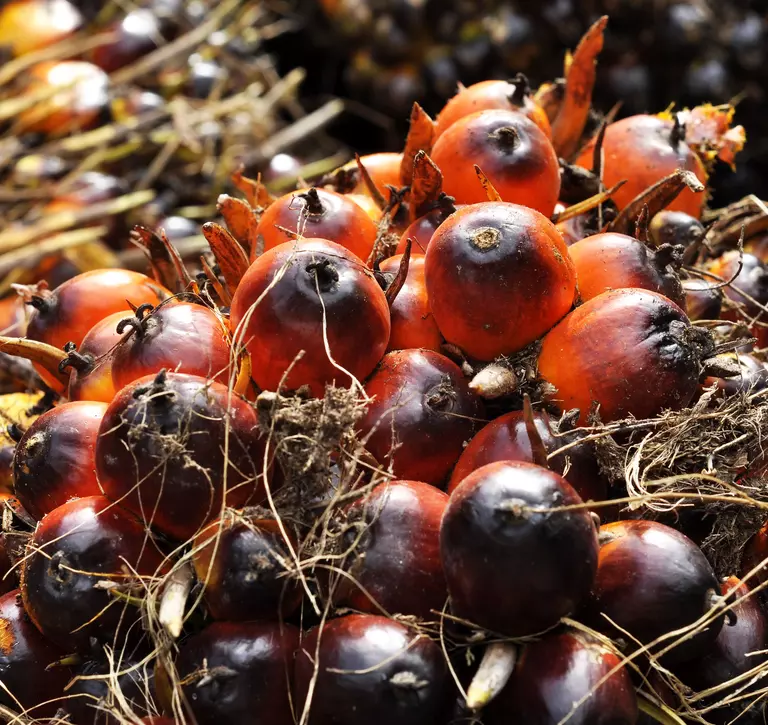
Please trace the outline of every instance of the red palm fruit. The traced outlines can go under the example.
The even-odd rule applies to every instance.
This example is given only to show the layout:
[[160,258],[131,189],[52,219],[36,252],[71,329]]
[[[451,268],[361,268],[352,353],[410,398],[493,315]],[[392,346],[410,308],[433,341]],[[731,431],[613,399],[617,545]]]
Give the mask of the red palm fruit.
[[64,39],[73,34],[83,24],[83,17],[74,5],[67,0],[10,0],[0,10],[0,46],[9,47],[13,55],[17,57],[48,46]]
[[438,327],[448,342],[457,345],[469,355],[480,360],[488,360],[517,351],[539,338],[569,312],[576,296],[576,277],[574,267],[562,238],[550,221],[536,211],[515,204],[486,202],[469,206],[456,212],[437,229],[427,250],[425,269],[428,297]]
[[88,660],[76,668],[73,679],[67,689],[67,699],[63,704],[64,709],[70,717],[70,721],[79,725],[119,725],[121,719],[112,712],[123,712],[126,704],[135,716],[145,715],[153,711],[154,689],[154,674],[150,665],[126,656],[122,653],[111,663],[105,659]]
[[305,637],[296,658],[296,701],[299,712],[304,707],[310,688],[310,682],[314,680],[308,725],[357,725],[362,722],[372,725],[436,725],[439,721],[448,684],[447,670],[440,647],[424,635],[413,632],[404,625],[385,617],[363,614],[352,614],[329,621],[311,630]]
[[[258,224],[257,233],[263,240],[265,251],[287,242],[296,242],[296,233],[300,233],[302,239],[320,238],[332,241],[344,247],[366,262],[370,254],[377,236],[377,225],[360,206],[343,195],[329,190],[313,188],[305,192],[292,192],[274,201],[265,211]],[[251,252],[251,260],[255,260],[256,252],[255,248]],[[280,229],[288,229],[292,234]]]
[[460,369],[454,362],[436,352],[425,350],[402,350],[388,353],[365,385],[365,391],[372,399],[360,424],[367,450],[383,465],[391,466],[394,477],[425,482],[440,486],[460,455],[464,445],[482,424],[484,407],[481,399],[469,389],[468,383]]
[[361,611],[377,614],[383,610],[391,614],[415,615],[427,619],[436,618],[432,610],[441,611],[448,595],[440,557],[439,540],[440,522],[449,497],[431,485],[415,481],[392,481],[376,486],[371,493],[354,503],[346,513],[350,525],[344,537],[350,552],[344,564],[349,576],[340,577],[335,599],[340,603]]
[[[765,648],[768,643],[768,621],[760,605],[758,596],[736,577],[730,576],[721,584],[721,592],[724,597],[730,594],[730,600],[736,602],[731,609],[732,616],[727,618],[711,648],[700,657],[681,666],[675,673],[688,686],[699,692],[722,686],[732,682],[732,686],[720,690],[709,700],[713,702],[725,700],[729,695],[737,694],[741,700],[748,692],[755,692],[755,697],[759,697],[759,684],[747,687],[749,676],[743,677],[766,662]],[[733,722],[743,708],[737,702],[734,707],[723,706],[706,713],[709,721],[723,724]],[[741,701],[747,707],[754,704],[748,697]]]
[[366,212],[374,223],[378,224],[383,216],[383,211],[372,197],[362,194],[345,194],[344,196],[355,203]]
[[287,618],[296,610],[304,593],[296,580],[287,576],[295,568],[277,521],[251,518],[228,512],[223,518],[212,523],[198,534],[195,540],[193,562],[198,580],[204,584],[206,602],[211,615],[217,620],[240,621]]
[[701,240],[705,234],[705,228],[699,220],[683,212],[664,209],[653,216],[648,227],[648,233],[655,246],[659,247],[664,244],[681,245],[687,248]]
[[[691,625],[703,617],[718,603],[720,587],[710,565],[699,548],[687,537],[674,529],[654,521],[630,520],[606,524],[601,527],[598,569],[594,584],[592,605],[596,614],[596,627],[616,634],[615,625],[635,641],[647,645],[666,635]],[[670,648],[664,655],[664,662],[676,663],[693,660],[708,651],[717,638],[723,621],[721,615],[713,618],[709,625],[688,638],[672,636],[653,647],[651,651],[658,653]]]
[[[699,157],[685,141],[683,129],[673,121],[649,115],[636,115],[608,124],[602,144],[603,155],[602,180],[607,187],[612,187],[621,180],[628,181],[610,197],[620,210],[626,207],[632,200],[651,186],[678,169],[692,171],[703,184],[707,182],[707,173]],[[685,189],[665,208],[669,211],[682,211],[695,218],[700,219],[706,193]],[[594,140],[582,150],[575,163],[586,168],[593,168]]]
[[116,391],[142,377],[155,374],[163,368],[228,383],[231,371],[230,359],[231,355],[229,331],[223,318],[210,308],[195,303],[180,302],[161,305],[154,309],[145,305],[139,307],[133,317],[126,316],[115,329],[119,334],[131,329],[115,350],[112,361],[112,377]]
[[26,511],[34,518],[39,521],[47,514],[71,499],[99,495],[102,491],[96,476],[95,450],[101,422],[108,404],[100,402],[81,401],[64,403],[44,413],[30,425],[17,446],[13,462],[15,493]]
[[139,516],[148,524],[174,538],[185,540],[196,534],[202,526],[218,516],[224,503],[234,507],[259,503],[263,496],[263,466],[264,444],[261,440],[254,408],[222,385],[197,376],[164,372],[142,378],[122,389],[109,406],[102,421],[96,448],[97,475],[105,494]]
[[113,644],[115,637],[138,636],[140,609],[111,593],[108,588],[97,584],[105,581],[121,588],[130,585],[134,578],[152,576],[160,571],[164,558],[148,535],[145,526],[132,515],[102,496],[91,496],[70,501],[54,510],[41,521],[32,538],[22,570],[21,589],[25,609],[36,626],[46,637],[68,651],[86,653],[92,648],[92,639],[101,644]]
[[[79,347],[85,336],[96,323],[111,314],[121,311],[129,312],[131,304],[138,306],[145,303],[155,304],[171,296],[171,292],[143,274],[121,269],[100,269],[83,273],[72,278],[53,290],[35,290],[26,292],[27,303],[34,308],[29,320],[27,337],[60,348],[71,342]],[[40,366],[36,367],[46,383],[61,393],[62,386]]]
[[117,391],[113,381],[112,370],[114,349],[123,338],[117,331],[117,327],[128,314],[122,311],[109,315],[95,324],[85,336],[79,348],[73,344],[64,347],[68,355],[61,368],[71,368],[68,390],[68,398],[73,401],[78,400],[100,401],[107,403],[111,402]]
[[598,545],[595,527],[587,508],[557,509],[583,504],[575,490],[559,475],[533,464],[516,461],[505,461],[484,465],[465,478],[452,493],[443,518],[440,535],[442,560],[454,613],[480,626],[512,636],[532,635],[555,625],[561,618],[576,610],[589,594],[597,566]]
[[59,136],[89,129],[96,125],[109,103],[109,78],[99,67],[87,62],[70,60],[41,62],[26,71],[27,84],[23,93],[29,95],[43,95],[44,99],[18,114],[16,121],[20,129],[28,133],[33,132]]
[[294,725],[294,720],[291,697],[294,655],[299,646],[299,630],[284,622],[215,622],[180,644],[176,667],[185,697],[185,708],[198,725],[251,725],[256,714],[260,725]]
[[581,422],[586,423],[593,404],[599,404],[600,420],[607,422],[631,415],[640,418],[651,417],[668,408],[679,409],[689,404],[697,391],[702,357],[712,342],[705,330],[697,334],[682,310],[667,298],[657,293],[636,289],[620,289],[601,294],[575,309],[543,338],[538,364],[540,377],[556,389],[549,397],[564,410],[579,408]]
[[435,120],[435,137],[437,138],[457,121],[476,112],[488,110],[510,110],[520,112],[539,127],[547,137],[551,139],[551,127],[546,113],[531,96],[527,80],[518,76],[510,81],[498,80],[482,81],[459,89],[458,93],[447,102]]
[[[465,478],[476,470],[490,463],[508,460],[536,463],[523,411],[513,411],[494,420],[478,432],[465,448],[452,473],[447,493],[451,494]],[[608,497],[608,484],[601,472],[594,450],[589,443],[578,443],[583,434],[576,431],[555,436],[547,412],[533,412],[533,422],[548,454],[569,444],[568,450],[549,460],[550,467],[557,473],[563,476],[584,501],[602,501]]]
[[301,242],[282,244],[261,255],[250,267],[239,284],[232,301],[230,322],[236,342],[244,343],[250,355],[253,379],[262,390],[297,389],[306,384],[314,396],[322,396],[327,384],[350,385],[349,373],[361,381],[371,372],[385,352],[390,332],[390,315],[385,295],[372,273],[359,258],[340,245],[320,238]]
[[707,267],[710,272],[732,283],[723,288],[724,295],[733,303],[741,308],[741,312],[733,307],[722,310],[721,318],[734,321],[745,318],[759,318],[760,324],[751,325],[750,331],[757,339],[757,347],[764,347],[768,342],[768,313],[761,313],[760,305],[765,306],[768,302],[768,266],[753,254],[743,254],[736,250],[732,250],[713,260]]
[[65,653],[40,633],[30,620],[22,605],[19,590],[13,590],[0,597],[0,668],[2,672],[3,686],[0,690],[0,704],[14,712],[22,710],[27,717],[35,719],[52,718],[62,703],[65,688],[70,677],[68,668],[60,666],[49,667],[60,660]]
[[413,221],[405,230],[401,236],[396,250],[398,254],[404,254],[408,239],[412,240],[412,248],[415,253],[425,254],[435,230],[452,214],[464,205],[455,205],[451,197],[443,196],[439,206]]
[[720,395],[727,396],[763,390],[768,386],[768,366],[753,355],[748,353],[734,353],[726,353],[726,357],[737,363],[740,372],[735,377],[726,378],[706,377],[701,385],[704,389],[716,384]]
[[479,166],[504,201],[531,207],[548,217],[552,215],[560,192],[560,168],[556,153],[549,139],[533,122],[517,111],[489,110],[472,114],[457,121],[439,137],[433,148],[431,158],[443,173],[443,190],[459,204],[473,204],[487,201],[487,194],[477,177],[474,166]]
[[[388,198],[388,184],[398,189],[401,185],[400,170],[402,159],[402,153],[386,152],[380,152],[360,157],[360,161],[381,194]],[[363,179],[359,178],[353,190],[354,194],[367,194],[368,190]],[[357,160],[351,160],[343,168],[356,174],[358,169]]]
[[27,318],[25,306],[21,298],[17,294],[13,294],[0,299],[0,334],[9,337],[24,337],[26,332]]
[[[390,307],[391,329],[387,351],[419,348],[440,351],[442,343],[442,337],[432,314],[427,295],[425,272],[425,256],[420,254],[411,254],[406,280]],[[393,277],[397,274],[403,255],[397,255],[381,262],[380,271]]]
[[557,725],[565,720],[572,725],[635,725],[638,715],[637,696],[627,668],[622,663],[622,658],[597,639],[579,630],[568,630],[557,633],[546,634],[542,639],[525,646],[510,681],[489,709],[486,721],[489,725],[500,725],[511,720],[538,725]]
[[685,297],[685,305],[682,305],[691,321],[701,320],[715,320],[720,317],[723,299],[723,294],[713,281],[696,278],[682,279],[682,283]]
[[655,250],[650,249],[647,245],[628,235],[613,233],[604,233],[587,237],[569,247],[568,251],[575,265],[579,291],[582,301],[587,301],[606,291],[622,288],[640,288],[663,294],[681,307],[685,305],[685,297],[678,271],[682,263],[682,247],[669,246]]

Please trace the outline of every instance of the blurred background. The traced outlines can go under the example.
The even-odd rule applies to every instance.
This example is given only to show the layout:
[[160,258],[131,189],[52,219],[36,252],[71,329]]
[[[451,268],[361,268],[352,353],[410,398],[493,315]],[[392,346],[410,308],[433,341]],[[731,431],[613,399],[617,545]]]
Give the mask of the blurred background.
[[346,113],[330,126],[329,133],[362,152],[399,149],[412,101],[417,100],[431,113],[436,113],[445,99],[453,94],[459,81],[467,85],[488,78],[506,78],[523,71],[534,86],[562,75],[564,52],[574,48],[586,28],[602,14],[609,15],[605,46],[599,60],[595,103],[603,112],[620,102],[620,115],[661,111],[674,102],[678,108],[704,102],[737,104],[736,122],[746,126],[748,141],[735,173],[723,166],[716,175],[713,204],[720,206],[750,193],[768,196],[768,134],[766,130],[768,79],[768,1],[756,0],[692,0],[686,3],[661,0],[523,0],[514,3],[486,0],[300,0],[283,7],[292,29],[268,44],[281,72],[302,64],[309,74],[303,87],[304,101],[313,106],[333,95],[348,99]]

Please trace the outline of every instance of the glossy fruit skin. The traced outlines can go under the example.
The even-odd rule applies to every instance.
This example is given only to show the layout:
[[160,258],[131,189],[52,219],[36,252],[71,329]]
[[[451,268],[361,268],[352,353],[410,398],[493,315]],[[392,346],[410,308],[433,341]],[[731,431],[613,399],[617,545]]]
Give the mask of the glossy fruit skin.
[[558,159],[550,141],[538,126],[520,113],[501,110],[489,110],[472,114],[457,121],[439,137],[432,150],[431,158],[443,173],[443,190],[459,204],[476,204],[487,200],[487,196],[472,165],[479,166],[505,201],[528,206],[549,217],[553,213],[560,191],[560,176]]
[[25,132],[35,132],[54,135],[64,135],[89,129],[96,125],[109,100],[109,78],[99,67],[83,61],[48,61],[37,64],[28,70],[28,93],[49,93],[60,87],[61,91],[46,98],[18,115],[18,122]]
[[715,287],[717,283],[713,280],[708,280],[696,278],[682,279],[685,301],[685,305],[681,305],[685,310],[690,320],[717,320],[721,313],[723,298],[721,290]]
[[[79,346],[86,335],[94,325],[110,314],[122,311],[130,312],[129,302],[137,306],[146,303],[155,304],[171,296],[171,292],[143,274],[122,269],[102,269],[82,273],[65,282],[54,290],[38,296],[33,295],[31,304],[35,308],[30,316],[27,332],[29,338],[61,348],[69,341]],[[61,390],[61,385],[39,367],[38,371],[46,382],[57,390]]]
[[107,660],[89,660],[80,665],[73,673],[74,677],[67,691],[69,697],[63,705],[72,722],[82,725],[118,725],[120,719],[104,710],[105,705],[117,705],[117,697],[110,690],[111,683],[108,678],[111,672],[115,672],[120,694],[125,698],[133,713],[139,716],[151,713],[154,696],[154,678],[151,666],[121,654],[121,658],[116,658],[112,671]]
[[83,24],[83,17],[68,0],[14,0],[4,5],[0,12],[0,46],[9,46],[14,56],[20,56],[56,43],[74,33]]
[[[603,182],[608,188],[627,178],[626,183],[610,197],[620,210],[627,206],[634,198],[675,170],[682,169],[693,172],[702,183],[706,183],[707,175],[702,163],[693,150],[682,140],[673,145],[671,138],[674,122],[647,115],[635,115],[612,123],[607,127],[603,143]],[[705,193],[686,189],[666,207],[667,211],[682,211],[699,220],[705,200]],[[584,148],[575,163],[591,170],[593,164],[594,144],[590,143]]]
[[198,580],[204,585],[206,603],[211,614],[216,620],[245,621],[257,619],[272,620],[289,617],[301,602],[303,591],[296,579],[285,576],[294,566],[276,520],[261,519],[243,520],[228,514],[220,521],[215,521],[198,534],[195,541],[193,562]]
[[378,224],[384,213],[373,198],[364,194],[344,194],[347,199],[352,201],[365,211],[366,213],[374,223]]
[[[649,644],[664,635],[692,624],[709,611],[711,594],[720,594],[720,586],[708,562],[698,547],[682,533],[658,522],[642,520],[628,520],[603,525],[600,530],[600,550],[598,568],[593,590],[593,608],[642,644]],[[718,636],[724,619],[720,615],[710,625],[664,655],[663,662],[676,663],[693,660],[708,651]],[[606,619],[598,614],[594,626],[607,631],[614,631]],[[669,639],[651,649],[656,652],[670,646],[674,640]]]
[[404,254],[408,239],[412,239],[412,253],[425,254],[434,233],[437,228],[453,213],[464,205],[455,206],[451,203],[450,207],[438,207],[418,218],[407,227],[401,236],[396,251],[398,255]]
[[16,449],[13,461],[15,492],[26,511],[39,522],[46,515],[72,498],[100,495],[102,491],[96,476],[95,449],[100,425],[107,407],[107,403],[84,401],[63,403],[41,415],[25,432]]
[[700,368],[698,355],[682,334],[691,325],[682,310],[664,296],[645,290],[621,289],[601,294],[577,308],[549,332],[543,339],[538,364],[540,376],[557,390],[550,398],[563,410],[580,409],[580,422],[585,423],[594,401],[600,404],[599,414],[603,423],[631,415],[639,418],[652,417],[665,408],[680,409],[689,404],[697,391]]
[[[351,385],[350,377],[333,365],[326,351],[323,332],[324,304],[329,349],[336,363],[360,380],[364,380],[384,354],[390,336],[390,315],[384,292],[361,260],[343,247],[327,240],[313,239],[301,242],[283,244],[262,254],[250,267],[239,284],[232,301],[230,323],[235,341],[243,341],[251,357],[253,379],[262,390],[295,389],[307,384],[314,396],[323,396],[326,384]],[[254,309],[243,329],[239,329],[250,308],[266,290],[265,296]],[[285,264],[289,265],[282,277],[267,291],[275,276]],[[301,350],[306,351],[300,360],[295,360]]]
[[484,422],[484,407],[481,399],[469,389],[467,379],[455,363],[439,353],[426,350],[403,350],[388,353],[365,385],[366,394],[373,398],[359,426],[364,437],[366,449],[386,468],[391,465],[394,477],[420,481],[440,486],[462,452],[464,444]]
[[[452,473],[448,490],[450,495],[464,479],[474,471],[490,463],[508,460],[535,463],[523,411],[512,411],[493,420],[477,433],[465,448]],[[594,452],[589,443],[582,443],[571,447],[565,452],[549,460],[550,469],[561,475],[567,469],[563,477],[576,491],[583,501],[601,501],[608,498],[608,484],[601,472]],[[548,413],[536,411],[533,415],[535,426],[548,453],[576,442],[581,435],[577,432],[555,436],[552,431],[551,422]]]
[[576,273],[564,242],[552,223],[536,211],[515,204],[486,202],[465,207],[451,216],[434,234],[426,255],[425,270],[428,297],[437,325],[447,341],[457,345],[472,358],[489,361],[501,355],[518,351],[544,334],[569,312],[576,296]]
[[264,496],[262,476],[264,445],[260,438],[255,409],[223,385],[200,377],[179,373],[142,377],[121,390],[109,406],[102,421],[96,448],[97,475],[106,495],[170,537],[185,540],[196,534],[202,526],[218,516],[224,499],[228,505],[235,507],[258,504]]
[[500,80],[486,80],[471,85],[462,89],[446,103],[435,120],[435,137],[438,138],[457,121],[471,114],[487,110],[513,110],[521,113],[538,126],[547,138],[551,138],[551,127],[545,111],[527,94],[523,95],[522,102],[515,102],[516,83]]
[[[720,586],[723,595],[733,592],[734,601],[743,599],[731,609],[735,617],[735,622],[725,622],[717,638],[709,650],[701,657],[684,665],[676,673],[686,685],[699,692],[722,685],[748,672],[765,662],[766,656],[763,652],[768,642],[768,621],[759,603],[759,597],[755,594],[750,595],[750,588],[736,577],[730,576]],[[717,708],[706,717],[714,722],[730,722],[739,709],[735,708]],[[722,699],[730,691],[746,684],[744,680],[738,685],[721,692],[714,699]],[[749,699],[744,699],[744,704],[749,703]],[[756,686],[746,690],[760,688]]]
[[[621,666],[621,658],[594,638],[577,630],[568,630],[544,635],[542,639],[525,646],[511,679],[498,698],[492,703],[487,717],[488,725],[500,725],[514,720],[529,725],[556,725],[565,719],[574,725],[635,725],[638,715],[637,697],[627,668]],[[571,712],[577,702],[580,706]]]
[[[425,256],[420,254],[411,254],[406,280],[396,297],[390,308],[391,329],[387,351],[421,348],[439,352],[443,342],[442,337],[432,314],[427,294],[425,274]],[[381,262],[380,271],[393,277],[397,274],[403,255],[396,255]]]
[[231,354],[229,332],[223,319],[208,307],[188,302],[177,302],[162,305],[147,314],[131,327],[126,327],[122,343],[115,349],[112,364],[112,376],[114,388],[118,390],[144,376],[155,374],[163,368],[227,383],[232,372],[230,362]]
[[664,209],[653,216],[648,227],[648,232],[651,239],[657,247],[666,244],[689,246],[703,237],[705,233],[705,229],[699,220],[683,212]]
[[597,565],[598,544],[595,527],[586,508],[547,512],[517,511],[521,506],[547,509],[581,504],[582,500],[571,486],[557,474],[532,464],[518,461],[502,461],[483,466],[465,478],[452,493],[444,515],[440,534],[442,559],[454,614],[493,631],[513,636],[523,636],[538,633],[556,624],[560,618],[576,610],[589,594]]
[[702,388],[708,388],[716,383],[720,396],[730,396],[742,393],[755,393],[768,387],[768,366],[753,355],[748,353],[728,353],[727,357],[736,362],[739,366],[740,374],[730,378],[719,378],[709,377],[705,378],[702,384]]
[[[377,225],[358,204],[335,192],[323,189],[313,189],[308,192],[292,192],[278,199],[267,208],[261,218],[256,232],[264,241],[264,250],[269,250],[286,242],[295,243],[296,236],[282,231],[277,226],[296,232],[301,227],[302,239],[322,238],[332,241],[344,247],[367,263],[377,235]],[[311,203],[306,194],[316,194],[316,202]],[[251,250],[251,261],[255,261],[255,250]],[[311,211],[317,207],[319,211]]]
[[89,653],[92,637],[102,644],[111,644],[116,636],[124,637],[130,632],[137,635],[140,612],[134,605],[120,603],[108,591],[94,587],[98,581],[108,580],[120,583],[125,580],[124,568],[126,564],[139,576],[156,575],[164,559],[146,533],[144,525],[132,515],[102,496],[91,496],[70,501],[54,510],[41,521],[31,541],[31,547],[22,569],[21,590],[25,609],[38,629],[48,638],[69,652]]
[[[400,176],[400,168],[402,160],[402,153],[381,152],[362,156],[360,160],[374,183],[385,198],[389,198],[388,184],[399,189],[401,185]],[[367,187],[361,177],[352,191],[356,194],[368,194]],[[351,170],[357,170],[357,162],[354,160],[347,163],[344,168]]]
[[[245,725],[254,722],[254,713],[258,713],[258,722],[264,725],[294,725],[290,701],[294,654],[299,646],[299,631],[291,625],[282,622],[215,622],[180,645],[176,666],[180,679],[189,678],[183,688],[188,708],[198,725],[220,725],[225,722],[234,725]],[[193,675],[207,665],[209,671],[224,667],[231,672],[221,677],[214,676],[204,682]]]
[[[347,513],[348,521],[354,521],[344,540],[354,547],[344,564],[352,579],[341,576],[336,598],[339,603],[364,612],[379,614],[382,609],[391,614],[415,615],[431,621],[437,616],[432,610],[441,611],[447,598],[447,589],[440,556],[439,539],[440,522],[448,500],[445,493],[428,484],[416,481],[391,481],[377,485],[371,493],[354,503]],[[355,586],[356,581],[362,588]]]
[[[357,725],[362,722],[377,725],[396,723],[403,725],[436,725],[448,685],[446,666],[439,646],[425,636],[419,636],[400,623],[381,616],[352,614],[326,622],[322,629],[315,627],[305,637],[296,659],[296,701],[300,712],[305,702],[310,682],[315,668],[313,662],[319,639],[318,674],[312,699],[308,725]],[[413,676],[424,685],[418,688],[411,686]]]
[[645,244],[628,235],[613,233],[603,233],[588,237],[573,244],[567,249],[575,265],[579,293],[583,302],[609,290],[621,288],[635,288],[646,289],[664,295],[681,307],[686,303],[681,281],[670,257],[654,251]]
[[81,400],[98,401],[108,403],[112,401],[117,391],[112,377],[113,353],[115,348],[123,339],[123,335],[117,332],[117,326],[130,314],[124,310],[107,316],[95,324],[84,337],[77,351],[83,357],[82,365],[76,360],[71,368],[67,397],[72,401]]
[[13,590],[0,597],[0,671],[4,685],[0,694],[0,704],[18,713],[21,708],[29,718],[52,718],[62,702],[46,702],[65,696],[63,691],[70,677],[69,670],[65,667],[46,668],[60,659],[65,653],[41,634],[32,623],[21,604],[19,590]]
[[[733,285],[763,305],[768,304],[768,266],[753,254],[740,254],[736,249],[723,254],[708,265],[708,271],[727,281],[732,280],[732,285],[723,288],[723,292],[728,299],[741,307],[743,314],[735,309],[722,310],[721,317],[733,321],[744,319],[744,314],[750,318],[757,317],[761,311],[759,307],[736,291]],[[750,329],[753,335],[758,338],[757,345],[763,348],[768,342],[768,333],[763,325],[753,325]],[[760,319],[761,323],[768,322],[768,316],[764,312]]]

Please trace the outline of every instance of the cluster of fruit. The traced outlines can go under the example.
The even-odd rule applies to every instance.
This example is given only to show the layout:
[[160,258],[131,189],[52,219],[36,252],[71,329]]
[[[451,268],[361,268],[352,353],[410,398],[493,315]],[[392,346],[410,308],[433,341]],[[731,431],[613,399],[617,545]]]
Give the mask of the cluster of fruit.
[[[193,277],[164,233],[139,232],[151,263],[152,277],[125,269],[92,270],[54,287],[17,285],[18,303],[31,310],[0,349],[33,361],[49,394],[0,399],[11,424],[0,460],[6,461],[0,625],[1,716],[90,722],[325,724],[486,722],[589,723],[681,722],[675,711],[712,722],[761,715],[768,623],[758,596],[765,585],[768,529],[754,535],[734,576],[721,582],[700,547],[680,529],[653,519],[620,481],[609,479],[596,443],[609,423],[616,442],[695,404],[701,416],[717,417],[717,402],[735,396],[765,410],[768,279],[763,213],[746,204],[719,214],[708,231],[701,225],[708,174],[717,158],[731,162],[743,143],[742,130],[729,127],[732,109],[707,106],[675,115],[635,116],[589,130],[592,88],[607,18],[591,27],[572,55],[563,92],[544,86],[533,96],[522,77],[462,88],[434,121],[415,103],[403,153],[365,156],[306,187],[275,199],[262,184],[235,173],[232,181],[245,199],[221,195],[217,204],[226,225],[203,225],[212,254]],[[757,430],[744,429],[733,443],[743,453],[738,480],[724,482],[721,499],[758,487],[768,467]],[[735,225],[750,246],[724,252]],[[701,500],[694,490],[672,496],[677,503]]]
[[[766,63],[763,55],[768,24],[768,7],[763,0],[743,0],[725,3],[642,0],[630,2],[595,0],[587,4],[570,0],[543,0],[537,3],[493,0],[426,0],[417,3],[407,0],[296,0],[301,11],[295,34],[278,41],[281,48],[289,44],[301,54],[299,61],[310,69],[309,85],[316,93],[345,95],[398,119],[405,116],[413,98],[423,99],[426,110],[436,110],[454,93],[457,82],[471,83],[488,78],[503,78],[520,71],[539,81],[560,75],[561,48],[573,47],[594,18],[606,12],[611,15],[611,33],[601,59],[602,72],[595,89],[596,104],[603,109],[621,103],[621,113],[629,116],[676,102],[693,106],[704,101],[723,103],[739,98],[739,116],[758,139],[765,108]],[[736,173],[720,173],[715,194],[723,204],[752,192],[766,197],[764,177],[768,161],[762,140],[748,147]],[[348,123],[343,133],[357,135],[362,146],[375,137],[396,145],[397,140],[371,123],[358,130]]]

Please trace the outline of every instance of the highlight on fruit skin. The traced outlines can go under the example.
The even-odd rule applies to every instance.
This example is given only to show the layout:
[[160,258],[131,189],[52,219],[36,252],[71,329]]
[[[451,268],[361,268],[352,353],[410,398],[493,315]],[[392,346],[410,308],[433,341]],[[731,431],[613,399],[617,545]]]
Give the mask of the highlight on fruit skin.
[[80,401],[61,404],[40,416],[26,431],[17,445],[14,455],[14,489],[25,510],[38,521],[58,507],[71,499],[99,495],[102,491],[96,476],[95,450],[101,422],[107,407],[106,403]]
[[230,324],[236,345],[244,346],[250,354],[253,379],[262,390],[295,390],[306,385],[314,396],[322,396],[326,385],[333,383],[346,387],[365,378],[383,356],[390,336],[390,315],[385,295],[372,273],[359,258],[339,244],[323,239],[308,239],[295,243],[288,242],[268,250],[252,263],[239,285],[232,300]]
[[457,364],[437,352],[421,349],[392,351],[385,355],[363,388],[372,401],[358,424],[366,448],[379,463],[390,468],[395,476],[405,479],[421,481],[440,487],[461,453],[463,445],[484,423],[484,405],[480,398],[470,390],[466,379]]
[[377,614],[382,610],[392,614],[413,615],[428,620],[444,607],[447,591],[440,557],[439,542],[440,523],[449,497],[433,486],[417,481],[392,481],[378,485],[366,496],[352,504],[346,515],[348,529],[345,533],[345,540],[349,545],[349,553],[343,565],[350,575],[340,577],[334,595],[335,600],[360,611]]
[[576,274],[565,243],[553,224],[541,214],[524,206],[502,202],[486,202],[467,206],[453,214],[437,229],[427,250],[425,268],[427,291],[433,315],[446,341],[456,345],[472,358],[489,361],[500,355],[514,353],[542,336],[568,313],[576,299]]
[[96,446],[96,464],[98,479],[106,495],[170,537],[183,541],[187,540],[218,515],[223,504],[235,507],[259,504],[264,498],[264,446],[254,408],[222,384],[198,376],[162,371],[158,374],[140,378],[118,392],[104,414]]
[[694,661],[708,651],[724,625],[723,606],[719,584],[709,563],[701,551],[688,537],[676,530],[654,521],[630,520],[606,524],[600,528],[600,550],[591,606],[594,610],[594,625],[602,631],[615,632],[616,627],[630,634],[635,642],[653,647],[652,651],[661,656],[663,662],[675,664]]
[[[311,696],[311,724],[316,725],[356,725],[361,719],[376,725],[397,721],[407,725],[419,725],[438,722],[449,685],[447,666],[438,644],[401,623],[385,617],[367,614],[348,614],[313,628],[304,638],[296,657],[295,674],[296,697],[299,708],[306,707],[306,701]],[[315,682],[310,695],[310,684]],[[310,659],[315,652],[318,658]]]
[[[730,104],[639,115],[642,92],[620,109],[599,109],[591,100],[602,75],[626,97],[641,61],[616,55],[606,16],[596,18],[578,43],[568,8],[547,21],[571,45],[558,80],[531,90],[524,76],[489,80],[487,45],[505,66],[527,61],[542,10],[408,2],[375,12],[370,0],[324,1],[325,9],[352,28],[350,74],[368,71],[379,97],[397,96],[411,129],[385,151],[370,131],[379,121],[355,101],[334,100],[305,115],[301,68],[274,79],[254,47],[280,48],[294,18],[252,0],[214,5],[155,0],[122,14],[91,0],[43,0],[48,11],[68,16],[41,20],[41,0],[13,0],[0,7],[0,41],[10,60],[0,73],[14,82],[4,103],[7,229],[0,229],[5,284],[0,294],[0,392],[0,421],[0,718],[25,724],[62,716],[73,724],[218,725],[445,725],[449,722],[636,725],[649,713],[663,723],[703,719],[714,724],[764,717],[768,537],[764,425],[768,415],[766,212],[760,194],[715,210],[719,161],[731,165],[744,140]],[[670,57],[691,58],[692,34],[711,44],[709,7],[675,4],[660,10],[658,26],[678,22]],[[718,33],[747,54],[760,18],[731,9]],[[441,110],[417,91],[425,75],[447,101]],[[240,128],[265,126],[264,143],[242,142]],[[210,178],[215,199],[192,187]],[[618,8],[619,26],[641,10]],[[124,196],[148,201],[144,209],[124,205]],[[344,121],[316,135],[343,108]],[[291,124],[273,124],[272,107]],[[605,43],[610,67],[597,65]]]
[[431,156],[443,175],[443,190],[460,204],[474,204],[487,200],[487,195],[475,177],[474,164],[483,170],[504,201],[528,206],[549,217],[553,213],[560,190],[560,174],[557,156],[550,141],[537,125],[522,114],[514,111],[488,110],[472,114],[455,122],[436,141]]
[[713,344],[705,330],[694,332],[684,312],[665,296],[645,290],[628,288],[604,292],[578,307],[544,336],[538,360],[540,377],[553,387],[548,397],[563,410],[577,408],[580,412],[580,422],[585,423],[595,408],[604,423],[631,415],[640,418],[652,417],[665,409],[680,410],[691,402],[696,392],[704,358],[713,351]]
[[[165,560],[153,540],[147,537],[144,523],[103,496],[92,496],[69,501],[55,509],[42,520],[31,540],[31,549],[22,567],[21,592],[24,608],[34,624],[45,636],[66,651],[87,654],[94,644],[109,644],[118,635],[127,641],[141,639],[141,630],[138,626],[140,611],[126,600],[114,596],[110,591],[113,586],[129,595],[132,585],[141,587],[141,578],[158,575]],[[108,582],[107,586],[96,586],[99,581]],[[123,568],[126,564],[130,567],[127,574]]]
[[[603,158],[603,181],[609,188],[624,178],[628,181],[611,197],[620,210],[626,207],[633,199],[655,183],[678,169],[692,171],[702,183],[706,184],[708,175],[703,162],[685,141],[685,128],[680,122],[647,115],[636,115],[608,124],[602,146]],[[682,211],[699,220],[705,201],[705,194],[686,189],[666,208],[671,211]],[[595,143],[591,143],[582,150],[575,163],[586,168],[592,168]]]

